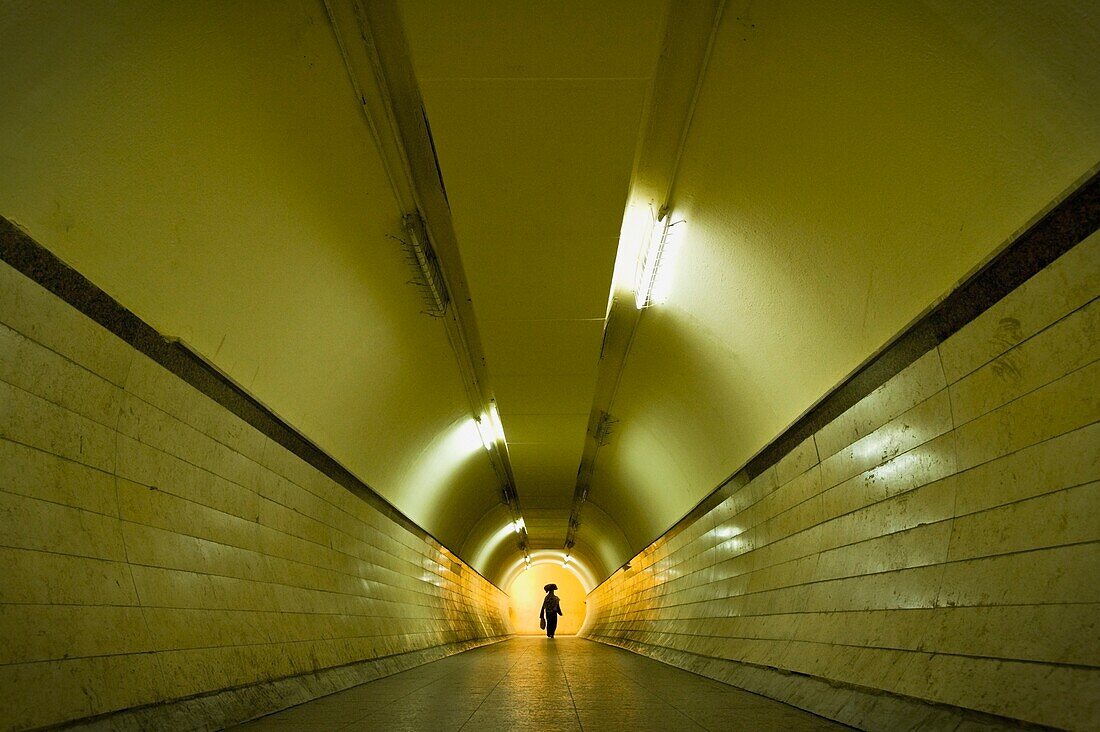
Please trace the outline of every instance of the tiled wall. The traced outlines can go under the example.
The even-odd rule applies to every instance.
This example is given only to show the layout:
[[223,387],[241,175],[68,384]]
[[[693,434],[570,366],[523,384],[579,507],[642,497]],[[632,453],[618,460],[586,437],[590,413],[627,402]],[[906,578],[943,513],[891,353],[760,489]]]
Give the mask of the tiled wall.
[[955,728],[958,710],[928,708],[913,698],[1060,727],[1091,728],[1100,720],[1100,387],[1100,235],[1096,233],[825,427],[763,474],[727,487],[725,500],[700,518],[678,527],[632,560],[632,569],[618,571],[589,597],[588,635],[706,673],[864,728]]
[[0,263],[0,723],[0,729],[21,729],[450,644],[460,647],[507,634],[505,596],[441,546],[402,527],[17,272]]

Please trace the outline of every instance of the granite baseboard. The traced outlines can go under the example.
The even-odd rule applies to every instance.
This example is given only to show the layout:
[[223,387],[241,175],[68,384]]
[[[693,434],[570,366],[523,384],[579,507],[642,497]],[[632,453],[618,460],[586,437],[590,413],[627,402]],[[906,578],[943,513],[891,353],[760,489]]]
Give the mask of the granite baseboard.
[[222,729],[286,709],[290,707],[459,653],[505,640],[511,636],[504,636],[454,643],[320,670],[311,673],[277,679],[141,707],[132,708],[94,717],[75,720],[45,729],[71,729],[119,732],[143,732],[153,730],[204,732]]
[[809,712],[863,730],[897,732],[923,730],[965,731],[1017,729],[1040,730],[1050,728],[946,704],[935,703],[867,687],[845,684],[819,677],[725,659],[709,657],[639,642],[606,637],[585,636],[590,640],[617,647],[796,707]]

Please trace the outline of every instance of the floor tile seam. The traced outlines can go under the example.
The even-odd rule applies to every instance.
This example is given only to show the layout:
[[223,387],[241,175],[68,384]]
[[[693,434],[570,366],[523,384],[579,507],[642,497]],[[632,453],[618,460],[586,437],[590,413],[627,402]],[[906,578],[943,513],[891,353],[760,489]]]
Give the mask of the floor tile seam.
[[[457,669],[441,675],[414,688],[408,692],[392,699],[379,707],[377,711],[390,708],[402,700],[442,680],[460,673],[462,669]],[[382,677],[351,687],[346,691],[387,679],[392,678],[398,674],[421,669],[425,666],[451,659],[470,651],[480,650],[486,646],[470,649],[408,669],[386,677]],[[345,725],[336,730],[345,730],[371,716],[375,712],[370,712],[352,720]]]
[[579,729],[583,732],[584,727],[574,698],[566,669],[557,646],[554,646],[554,652],[569,694],[570,700]]
[[[630,674],[618,668],[613,668],[614,671],[627,680],[643,689],[650,695],[664,706],[670,709],[684,717],[700,728],[709,730],[710,728],[683,711],[645,684],[635,678]],[[625,650],[612,646],[608,647],[595,641],[588,641],[609,649]],[[632,654],[637,656],[642,659],[654,663],[660,663],[637,654]],[[685,670],[674,667],[670,667],[683,672]]]
[[530,649],[524,649],[519,656],[508,668],[493,686],[459,729],[459,732],[466,729],[470,722],[493,693],[508,676],[512,671],[530,651]]
[[[755,701],[764,700],[770,704],[767,706],[778,707],[783,713],[791,713],[811,715],[830,722],[835,721],[781,701],[745,690],[730,684],[724,684],[730,688],[721,691],[725,693],[736,693],[749,694],[760,699]],[[708,730],[716,730],[692,714],[688,709],[682,708],[673,702],[670,698],[666,698],[650,687],[640,682],[636,682],[654,696],[701,728]],[[679,671],[683,671],[694,677],[700,676],[687,670],[676,667],[671,667]],[[718,683],[724,683],[708,677],[700,677]]]
[[[681,708],[670,699],[664,697],[659,692],[648,686],[640,682],[636,682],[654,696],[693,722],[700,727],[709,730],[713,729],[701,720],[697,718],[687,710]],[[729,690],[720,690],[726,693],[741,691],[738,687],[730,686]],[[684,669],[678,669],[677,670],[684,671]]]
[[[690,669],[677,666],[658,658],[652,657],[626,647],[603,643],[599,641],[593,641],[625,652],[645,661],[685,673],[692,677],[721,685],[739,693],[749,695],[768,702],[781,705],[797,712],[807,714],[837,725],[848,726],[841,722],[769,696],[759,692],[752,691]],[[705,660],[711,658],[704,656]]]
[[[408,669],[357,684],[349,688],[333,694],[338,694],[347,692],[357,688],[393,679],[397,676],[406,673],[421,671],[424,667],[450,660],[471,651],[481,650],[488,646],[480,646],[452,654],[448,656],[414,666]],[[442,680],[461,672],[461,668],[446,672],[413,688],[407,692],[386,702],[379,709],[386,708],[407,697]],[[327,695],[306,703],[319,701],[333,695]],[[363,719],[371,714],[367,714],[363,717],[353,721],[352,724]]]
[[[623,646],[599,641],[591,641],[591,642],[627,653],[633,658],[638,660],[674,671],[683,672],[694,678],[703,680],[709,683],[717,684],[739,692],[751,694],[762,699],[774,701],[771,697],[749,691],[706,675],[673,664]],[[702,656],[707,659],[712,657]]]
[[[611,669],[619,675],[636,685],[652,693],[650,689],[644,684],[634,678],[628,673],[620,668],[614,667]],[[671,706],[668,702],[658,695],[654,694],[653,696],[666,705]],[[654,660],[638,654],[640,658],[651,661]],[[606,646],[609,648],[624,650],[616,646]],[[599,643],[596,641],[589,641],[595,643]],[[603,646],[608,644],[599,644]]]

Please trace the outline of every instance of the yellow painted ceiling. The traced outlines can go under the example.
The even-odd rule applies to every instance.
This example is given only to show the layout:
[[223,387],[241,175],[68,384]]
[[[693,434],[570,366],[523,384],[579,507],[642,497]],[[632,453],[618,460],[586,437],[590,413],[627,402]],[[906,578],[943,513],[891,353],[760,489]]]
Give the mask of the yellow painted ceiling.
[[474,304],[485,355],[500,411],[531,546],[562,548],[596,380],[608,296],[620,229],[649,89],[661,48],[666,8],[663,2],[609,4],[500,1],[471,3],[401,2],[403,21],[437,151]]
[[[660,274],[668,301],[643,313],[611,411],[619,422],[596,467],[574,555],[601,578],[650,542],[971,271],[1100,159],[1100,25],[1094,3],[837,2],[815,12],[802,1],[726,2],[672,192],[673,217],[685,222]],[[0,211],[161,332],[181,337],[403,511],[496,580],[519,556],[491,469],[443,325],[425,315],[399,246],[400,211],[322,5],[304,0],[270,4],[9,2],[0,7],[0,165]],[[619,233],[647,113],[662,100],[648,98],[671,3],[404,2],[398,4],[434,139],[483,347],[533,548],[561,549],[591,406]]]

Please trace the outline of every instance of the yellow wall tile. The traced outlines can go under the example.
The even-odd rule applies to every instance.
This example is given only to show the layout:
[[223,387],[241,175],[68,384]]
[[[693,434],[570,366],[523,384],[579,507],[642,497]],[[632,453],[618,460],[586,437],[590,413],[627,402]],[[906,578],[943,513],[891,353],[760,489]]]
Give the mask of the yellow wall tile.
[[1100,450],[1095,449],[1100,443],[1100,423],[1093,424],[1047,440],[969,469],[957,474],[957,515],[963,515],[1100,479]]
[[830,487],[872,467],[886,462],[909,450],[948,432],[952,428],[949,397],[947,391],[943,390],[867,435],[822,461],[823,486]]
[[963,470],[1095,422],[1100,409],[1100,361],[1094,363],[1005,405],[1001,408],[961,426],[956,431],[956,445],[959,468]]
[[118,518],[10,493],[0,492],[0,544],[7,547],[31,549],[118,561],[126,560]]
[[946,383],[937,353],[933,350],[927,353],[820,430],[816,435],[816,443],[822,460],[870,434],[883,425],[928,399],[945,387]]
[[0,323],[0,380],[111,428],[117,423],[122,390],[90,371],[47,349],[5,326]]
[[21,604],[0,604],[0,634],[5,640],[0,646],[0,665],[47,661],[75,658],[150,652],[155,649],[146,630],[141,608],[133,606]]
[[114,469],[114,431],[108,427],[0,380],[0,437],[36,448],[108,472]]
[[0,585],[0,603],[76,604],[89,605],[109,604],[114,605],[137,605],[138,601],[128,565],[119,562],[38,551],[0,547],[0,573],[5,579]]
[[819,459],[814,436],[811,435],[775,464],[777,481],[781,485],[788,482],[818,463]]
[[117,515],[117,502],[115,492],[115,479],[112,474],[30,447],[0,438],[0,490],[107,515]]
[[12,329],[97,374],[113,384],[122,386],[135,353],[131,347],[75,309],[13,269],[0,266],[0,321]]
[[953,522],[949,560],[957,560],[1100,540],[1100,481],[1054,492],[957,518]]
[[950,389],[953,414],[956,426],[961,425],[1029,392],[1093,362],[1100,358],[1100,299],[1075,312],[1021,343],[952,385]]
[[1094,299],[1100,289],[1100,232],[1096,232],[984,312],[964,328],[946,340],[939,348],[948,382],[953,383],[1032,335]]

